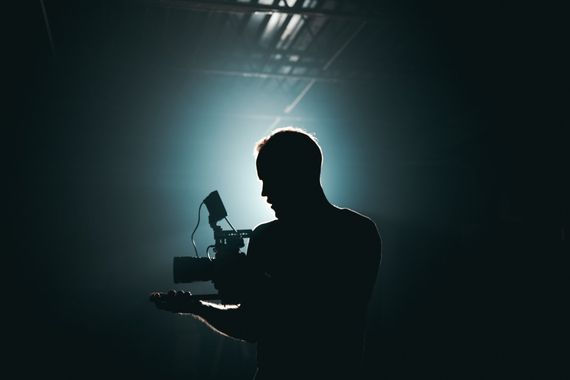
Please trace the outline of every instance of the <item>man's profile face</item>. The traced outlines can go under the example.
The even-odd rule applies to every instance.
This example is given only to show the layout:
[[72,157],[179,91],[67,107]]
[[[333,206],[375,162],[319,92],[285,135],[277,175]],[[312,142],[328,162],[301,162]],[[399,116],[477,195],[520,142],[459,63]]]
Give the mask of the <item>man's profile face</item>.
[[266,173],[262,176],[258,176],[262,182],[262,190],[261,194],[271,206],[274,211],[277,218],[282,218],[291,212],[298,210],[302,202],[302,190],[300,187],[298,182],[292,176],[284,175],[281,173]]

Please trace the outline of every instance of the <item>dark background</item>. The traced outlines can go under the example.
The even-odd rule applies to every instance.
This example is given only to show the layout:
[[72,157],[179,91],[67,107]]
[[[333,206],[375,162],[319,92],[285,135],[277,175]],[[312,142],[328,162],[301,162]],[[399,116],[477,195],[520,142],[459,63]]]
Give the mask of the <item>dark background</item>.
[[[565,378],[562,363],[568,353],[565,320],[568,237],[567,138],[566,30],[562,11],[546,5],[529,7],[502,2],[465,4],[382,1],[366,4],[384,17],[367,25],[334,63],[340,70],[365,68],[371,79],[344,84],[318,83],[293,113],[307,130],[331,128],[337,132],[322,141],[325,151],[353,154],[354,160],[334,168],[354,181],[341,198],[343,206],[354,208],[376,220],[383,238],[384,256],[370,311],[366,364],[369,378],[397,379],[426,378]],[[50,21],[53,47],[49,40],[40,2],[27,2],[24,7],[6,13],[10,49],[4,60],[14,66],[5,71],[7,103],[3,142],[9,176],[4,185],[8,210],[4,272],[7,360],[24,379],[36,375],[85,378],[251,378],[255,365],[254,347],[217,336],[195,320],[159,312],[145,298],[150,291],[171,288],[170,257],[190,253],[187,236],[195,222],[196,208],[218,170],[205,153],[226,164],[225,147],[248,121],[234,122],[231,112],[251,112],[243,102],[220,101],[221,94],[235,88],[220,79],[172,68],[173,57],[185,49],[184,39],[161,23],[168,9],[152,1],[66,2],[44,1]],[[190,182],[197,177],[206,185],[187,188],[158,186],[165,178]],[[185,252],[167,246],[173,230],[184,231]],[[188,169],[168,171],[171,164],[180,166],[182,158],[193,160]],[[185,139],[202,144],[199,151],[186,153]],[[263,133],[272,120],[251,121]],[[225,112],[203,111],[219,101]],[[179,121],[188,108],[194,112],[186,124]],[[207,137],[212,130],[228,139]],[[207,38],[214,29],[195,34]]]

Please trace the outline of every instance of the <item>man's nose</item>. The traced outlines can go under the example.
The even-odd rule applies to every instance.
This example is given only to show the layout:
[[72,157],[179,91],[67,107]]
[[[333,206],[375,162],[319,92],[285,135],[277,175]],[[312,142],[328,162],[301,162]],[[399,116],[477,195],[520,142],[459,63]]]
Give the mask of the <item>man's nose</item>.
[[271,198],[273,195],[274,197],[275,189],[275,188],[266,184],[265,183],[262,187],[261,196],[264,197]]
[[266,186],[264,183],[262,186],[261,196],[263,197],[267,196],[267,191]]

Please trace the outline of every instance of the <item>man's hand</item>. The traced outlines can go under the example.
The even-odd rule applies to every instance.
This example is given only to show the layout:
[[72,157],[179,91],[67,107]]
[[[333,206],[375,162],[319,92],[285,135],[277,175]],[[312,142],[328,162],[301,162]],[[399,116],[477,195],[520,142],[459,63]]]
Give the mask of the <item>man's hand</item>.
[[156,307],[159,309],[169,311],[175,313],[189,313],[196,314],[202,305],[199,300],[192,296],[192,294],[188,291],[180,291],[170,290],[168,293],[154,292],[150,294],[150,301],[155,303]]

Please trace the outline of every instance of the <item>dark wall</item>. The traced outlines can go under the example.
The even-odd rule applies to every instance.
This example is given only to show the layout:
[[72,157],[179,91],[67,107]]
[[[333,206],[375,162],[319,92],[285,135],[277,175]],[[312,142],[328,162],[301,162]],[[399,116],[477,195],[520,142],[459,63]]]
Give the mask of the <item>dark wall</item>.
[[[377,220],[384,241],[384,256],[371,307],[366,362],[369,378],[562,378],[564,293],[562,288],[568,247],[568,195],[564,105],[564,31],[560,13],[550,7],[527,9],[520,4],[428,5],[408,3],[383,5],[398,22],[366,29],[337,62],[341,67],[362,60],[377,59],[377,81],[337,88],[320,86],[300,105],[299,113],[329,104],[331,124],[353,139],[359,165],[342,169],[362,172],[360,190],[345,206],[357,208]],[[9,111],[3,124],[8,178],[5,185],[8,214],[5,275],[7,331],[12,362],[23,377],[41,374],[95,378],[251,378],[255,364],[255,347],[218,337],[194,320],[161,313],[145,300],[149,291],[168,287],[170,262],[156,252],[176,252],[169,244],[173,228],[194,224],[194,210],[179,207],[183,199],[201,197],[201,188],[188,192],[153,187],[181,148],[175,142],[186,137],[198,139],[227,119],[197,116],[183,129],[178,122],[189,98],[199,105],[206,101],[200,96],[215,85],[200,76],[180,81],[181,74],[147,65],[161,59],[146,53],[144,44],[133,45],[143,7],[121,2],[116,8],[105,3],[55,6],[52,21],[72,20],[71,33],[57,35],[54,55],[47,38],[39,5],[14,11],[8,87]],[[95,22],[100,12],[112,12],[106,27]]]

